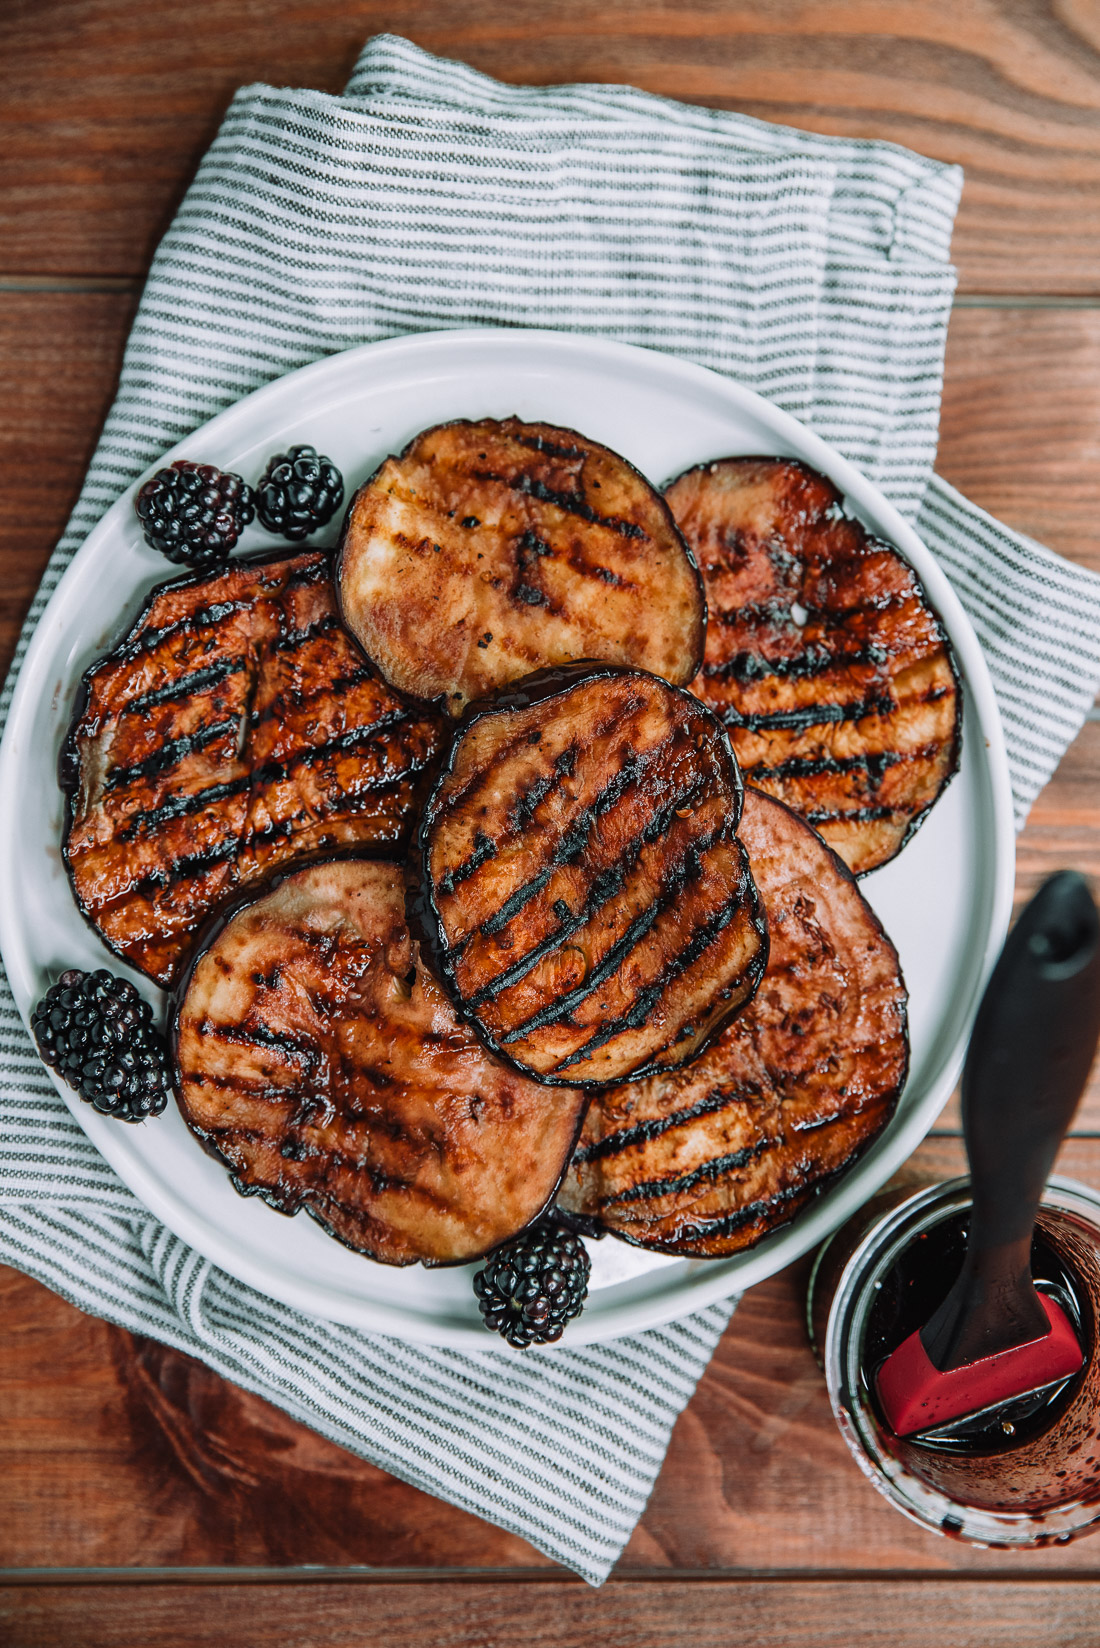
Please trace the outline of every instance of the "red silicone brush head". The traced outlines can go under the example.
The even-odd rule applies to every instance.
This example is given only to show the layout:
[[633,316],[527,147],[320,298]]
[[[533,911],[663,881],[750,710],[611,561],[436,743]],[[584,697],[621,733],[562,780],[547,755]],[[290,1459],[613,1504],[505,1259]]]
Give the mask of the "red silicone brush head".
[[884,1362],[875,1377],[877,1395],[887,1423],[899,1438],[930,1430],[979,1411],[1044,1388],[1079,1371],[1084,1359],[1074,1328],[1062,1308],[1046,1294],[1038,1295],[1051,1327],[1048,1333],[1024,1344],[945,1372],[935,1369],[924,1348],[919,1331],[912,1333]]

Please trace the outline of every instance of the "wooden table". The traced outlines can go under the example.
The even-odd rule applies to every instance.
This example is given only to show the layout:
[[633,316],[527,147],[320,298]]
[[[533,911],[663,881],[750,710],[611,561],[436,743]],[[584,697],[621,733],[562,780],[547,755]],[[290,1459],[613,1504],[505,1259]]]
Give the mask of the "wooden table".
[[[144,269],[236,85],[256,79],[339,91],[364,37],[386,28],[511,81],[615,80],[820,131],[892,139],[967,168],[954,248],[961,279],[949,337],[940,468],[947,478],[998,516],[1078,560],[1100,568],[1100,9],[1098,0],[558,0],[178,0],[172,8],[126,0],[7,0],[0,25],[0,669],[75,495],[110,399]],[[796,1645],[1095,1644],[1100,1638],[1100,1539],[1023,1555],[971,1550],[924,1533],[887,1508],[854,1467],[835,1428],[801,1327],[802,1265],[747,1296],[677,1429],[648,1509],[612,1580],[597,1594],[513,1537],[364,1465],[183,1357],[84,1316],[16,1271],[0,1271],[0,1637],[6,1648],[246,1644],[323,1648],[365,1643],[503,1648],[514,1643],[641,1648]],[[1019,894],[1067,863],[1100,877],[1100,721],[1088,722],[1034,811],[1020,843]],[[1061,1168],[1100,1186],[1100,1081],[1095,1081]],[[949,1110],[919,1156],[946,1175],[961,1166],[956,1111]]]

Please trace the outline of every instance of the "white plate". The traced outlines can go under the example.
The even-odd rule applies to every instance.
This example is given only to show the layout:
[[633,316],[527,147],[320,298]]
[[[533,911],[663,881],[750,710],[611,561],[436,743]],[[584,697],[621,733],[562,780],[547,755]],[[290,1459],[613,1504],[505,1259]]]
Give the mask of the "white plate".
[[[588,1306],[562,1342],[575,1345],[654,1326],[729,1295],[779,1270],[818,1242],[876,1190],[924,1136],[954,1086],[982,984],[1006,931],[1013,889],[1014,840],[1007,768],[993,690],[974,634],[951,587],[910,527],[869,482],[794,419],[725,378],[657,352],[551,332],[478,329],[427,334],[365,346],[291,373],[218,416],[168,454],[207,461],[256,479],[269,455],[293,440],[312,442],[342,467],[350,492],[420,429],[449,418],[510,415],[574,427],[628,457],[658,486],[695,462],[733,454],[765,453],[800,457],[829,475],[867,526],[902,549],[918,572],[951,637],[966,685],[962,768],[919,833],[897,860],[861,883],[899,949],[910,993],[912,1073],[895,1117],[859,1166],[790,1225],[744,1256],[721,1261],[682,1260],[644,1254],[611,1238],[592,1244],[593,1278]],[[60,860],[62,802],[54,774],[79,675],[124,631],[146,592],[173,571],[142,539],[131,503],[137,482],[91,532],[47,607],[24,662],[0,754],[0,949],[23,1017],[61,966],[115,965],[77,911]],[[175,1112],[137,1128],[104,1119],[56,1083],[89,1137],[139,1199],[168,1227],[226,1271],[272,1297],[319,1316],[413,1339],[484,1350],[496,1343],[480,1327],[467,1270],[388,1269],[343,1249],[307,1217],[288,1219],[234,1192],[223,1169],[205,1155]],[[271,542],[258,528],[249,528],[243,550]],[[133,975],[151,1001],[157,990]]]

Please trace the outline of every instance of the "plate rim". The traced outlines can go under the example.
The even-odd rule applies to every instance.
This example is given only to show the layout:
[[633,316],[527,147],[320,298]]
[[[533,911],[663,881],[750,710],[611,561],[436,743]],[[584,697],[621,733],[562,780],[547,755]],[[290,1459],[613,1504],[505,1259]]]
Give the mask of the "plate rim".
[[[929,1132],[961,1072],[972,1015],[1008,927],[1015,883],[1015,830],[1007,754],[992,681],[974,629],[949,579],[917,533],[874,483],[800,420],[731,377],[658,349],[544,328],[458,327],[398,336],[354,346],[274,378],[199,425],[140,474],[94,524],[50,595],[21,662],[0,749],[0,845],[13,838],[2,827],[18,729],[49,646],[50,624],[81,567],[120,520],[129,520],[132,497],[151,473],[177,458],[199,456],[195,447],[228,442],[266,400],[277,401],[367,358],[376,366],[433,356],[457,344],[506,355],[529,346],[584,360],[603,359],[690,390],[693,385],[775,432],[776,442],[826,474],[852,503],[877,517],[885,535],[911,561],[949,636],[961,665],[968,700],[986,750],[978,753],[988,790],[993,828],[990,913],[982,958],[957,1040],[921,1100],[895,1127],[896,1118],[851,1172],[793,1222],[742,1255],[702,1262],[655,1297],[621,1300],[585,1313],[568,1327],[559,1348],[569,1349],[664,1325],[736,1295],[795,1261],[869,1199]],[[118,1126],[90,1111],[51,1070],[54,1086],[90,1141],[142,1204],[171,1231],[220,1269],[272,1300],[309,1315],[404,1339],[465,1350],[499,1349],[480,1327],[423,1321],[380,1299],[324,1298],[324,1313],[294,1282],[236,1252],[227,1236],[221,1242],[170,1195]],[[0,852],[0,955],[9,956],[14,941],[16,901],[2,895],[14,872],[16,853]],[[30,1008],[16,997],[17,1010],[27,1026]],[[331,406],[355,398],[353,394],[335,397]]]

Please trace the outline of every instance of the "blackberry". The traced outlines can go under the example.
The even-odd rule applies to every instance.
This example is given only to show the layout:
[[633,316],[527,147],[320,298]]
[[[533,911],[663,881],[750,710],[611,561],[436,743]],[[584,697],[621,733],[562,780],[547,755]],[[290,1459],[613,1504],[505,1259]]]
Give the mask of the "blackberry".
[[152,1010],[132,984],[101,969],[88,973],[73,969],[65,971],[33,1010],[31,1025],[43,1060],[100,1112],[132,1123],[163,1112],[172,1084],[164,1041],[152,1023]]
[[256,490],[256,506],[260,521],[267,530],[291,540],[300,540],[327,524],[343,501],[345,486],[340,472],[327,456],[319,456],[315,448],[309,445],[294,445],[285,453],[272,456]]
[[254,492],[238,474],[223,472],[212,466],[179,460],[160,470],[140,490],[134,503],[147,542],[176,564],[189,564],[197,570],[208,570],[227,559],[243,529],[255,516]]
[[587,1292],[592,1263],[579,1235],[558,1223],[552,1215],[544,1217],[490,1254],[486,1267],[474,1276],[473,1284],[485,1325],[503,1336],[512,1345],[523,1349],[534,1343],[553,1343],[561,1337],[565,1324],[580,1314]]

